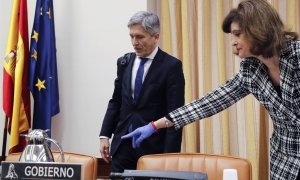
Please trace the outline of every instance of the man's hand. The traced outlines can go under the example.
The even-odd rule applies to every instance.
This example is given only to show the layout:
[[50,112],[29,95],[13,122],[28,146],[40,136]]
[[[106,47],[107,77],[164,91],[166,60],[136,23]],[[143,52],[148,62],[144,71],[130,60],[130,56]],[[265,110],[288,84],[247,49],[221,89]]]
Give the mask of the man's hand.
[[121,137],[121,139],[122,139],[132,138],[132,147],[135,148],[141,147],[140,146],[141,142],[145,139],[151,136],[153,133],[157,131],[150,122],[149,124],[138,128],[132,132],[128,134]]
[[109,163],[111,161],[111,157],[109,155],[109,149],[110,151],[109,147],[110,143],[109,145],[109,139],[103,138],[101,138],[100,141],[100,152],[102,157],[105,162]]

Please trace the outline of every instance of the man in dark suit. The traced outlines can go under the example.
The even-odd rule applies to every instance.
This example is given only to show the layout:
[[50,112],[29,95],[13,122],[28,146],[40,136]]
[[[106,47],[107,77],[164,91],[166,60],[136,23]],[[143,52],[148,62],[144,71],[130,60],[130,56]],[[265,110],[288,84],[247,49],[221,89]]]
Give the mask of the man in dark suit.
[[[114,91],[112,98],[109,102],[100,133],[100,150],[102,158],[107,162],[111,162],[111,172],[123,172],[124,169],[136,169],[136,164],[139,157],[146,154],[164,153],[173,152],[180,152],[182,135],[182,130],[165,129],[156,133],[148,139],[143,142],[138,148],[133,149],[131,139],[121,140],[121,136],[164,116],[168,113],[184,104],[184,78],[181,61],[161,50],[158,46],[160,25],[158,16],[152,13],[141,11],[133,15],[128,24],[131,40],[135,53],[130,53],[118,59],[118,68]],[[113,134],[114,136],[110,146],[109,139]]]

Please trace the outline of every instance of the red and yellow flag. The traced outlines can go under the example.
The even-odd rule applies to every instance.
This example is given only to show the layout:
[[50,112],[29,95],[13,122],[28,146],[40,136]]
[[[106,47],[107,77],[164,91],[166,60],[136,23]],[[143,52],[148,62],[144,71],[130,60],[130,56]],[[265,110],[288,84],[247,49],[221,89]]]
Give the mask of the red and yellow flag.
[[27,0],[14,0],[11,15],[11,19],[9,32],[8,39],[7,48],[4,61],[3,84],[3,108],[6,115],[9,119],[8,126],[10,136],[9,153],[18,152],[22,151],[26,145],[26,141],[23,137],[19,138],[21,133],[27,133],[31,125],[30,116],[30,95],[29,90],[27,86],[29,61],[28,33],[27,4]]

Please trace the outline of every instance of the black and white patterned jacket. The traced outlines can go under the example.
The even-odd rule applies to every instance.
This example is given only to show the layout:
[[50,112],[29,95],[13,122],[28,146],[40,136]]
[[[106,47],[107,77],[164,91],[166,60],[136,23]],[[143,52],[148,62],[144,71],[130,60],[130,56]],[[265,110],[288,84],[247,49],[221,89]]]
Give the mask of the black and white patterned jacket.
[[295,179],[300,168],[300,41],[288,41],[287,46],[280,51],[280,86],[281,96],[279,96],[272,83],[269,77],[266,66],[258,60],[254,58],[246,58],[241,61],[239,72],[225,84],[221,86],[204,97],[175,110],[169,114],[173,121],[176,129],[193,122],[213,115],[225,109],[252,92],[258,101],[263,104],[269,113],[273,121],[274,131],[270,141],[271,151],[271,167],[271,179]]

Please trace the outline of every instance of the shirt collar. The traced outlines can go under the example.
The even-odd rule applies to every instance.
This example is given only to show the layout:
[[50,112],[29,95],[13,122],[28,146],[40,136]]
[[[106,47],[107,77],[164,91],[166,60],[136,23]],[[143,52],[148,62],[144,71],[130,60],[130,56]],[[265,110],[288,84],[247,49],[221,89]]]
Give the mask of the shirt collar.
[[156,46],[156,47],[152,52],[151,54],[144,58],[152,59],[153,60],[158,51],[158,46]]

